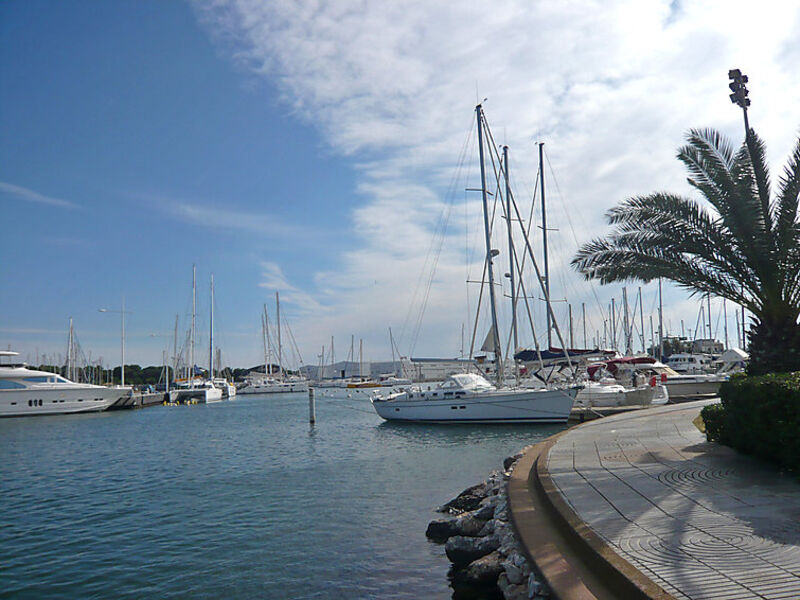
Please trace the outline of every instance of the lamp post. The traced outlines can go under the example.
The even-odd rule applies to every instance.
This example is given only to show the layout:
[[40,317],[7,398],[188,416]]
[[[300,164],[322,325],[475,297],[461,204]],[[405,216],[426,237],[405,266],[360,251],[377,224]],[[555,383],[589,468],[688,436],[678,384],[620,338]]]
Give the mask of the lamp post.
[[[752,161],[753,151],[753,147],[748,118],[747,108],[751,103],[748,97],[749,93],[745,85],[749,80],[747,75],[742,74],[741,69],[732,69],[727,73],[730,80],[729,87],[732,92],[729,97],[732,103],[741,107],[743,111],[746,138],[746,142]],[[744,349],[746,344],[745,331],[745,308],[743,303],[741,309],[742,335],[742,349]],[[744,295],[744,288],[742,285],[742,295]]]
[[743,111],[744,121],[746,131],[746,135],[748,139],[750,130],[747,111],[747,108],[751,103],[748,97],[749,93],[745,85],[749,80],[747,75],[742,74],[740,69],[732,69],[727,73],[730,80],[729,87],[733,93],[729,96],[732,103],[741,107]]
[[125,386],[125,372],[124,368],[125,356],[125,314],[130,314],[130,311],[125,311],[125,300],[123,295],[122,302],[122,306],[121,310],[116,310],[104,308],[99,308],[97,312],[110,313],[119,313],[121,316],[121,385]]

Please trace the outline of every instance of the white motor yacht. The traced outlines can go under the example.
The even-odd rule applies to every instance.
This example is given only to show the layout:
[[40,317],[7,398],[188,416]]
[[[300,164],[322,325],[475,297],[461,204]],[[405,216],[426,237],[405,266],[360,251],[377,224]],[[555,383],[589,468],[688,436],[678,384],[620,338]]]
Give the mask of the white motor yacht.
[[425,390],[418,386],[412,386],[402,392],[372,398],[372,405],[381,418],[391,421],[410,421],[436,423],[565,423],[569,416],[579,387],[528,389],[519,388],[513,389],[497,388],[479,375],[471,373],[454,374],[434,388]]
[[[24,364],[0,364],[0,417],[74,413],[102,411],[130,396],[132,387],[107,387],[84,383],[75,383],[58,374],[30,369]],[[0,357],[14,357],[19,353],[8,351],[0,351]]]

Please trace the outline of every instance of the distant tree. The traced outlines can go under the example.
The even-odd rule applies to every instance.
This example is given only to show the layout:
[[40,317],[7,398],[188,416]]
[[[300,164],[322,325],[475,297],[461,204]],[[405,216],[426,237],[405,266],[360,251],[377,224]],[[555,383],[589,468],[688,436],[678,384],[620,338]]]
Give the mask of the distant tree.
[[693,294],[711,294],[745,306],[754,315],[749,334],[750,363],[748,369],[751,374],[800,370],[800,225],[797,214],[800,189],[800,138],[796,144],[778,184],[777,194],[772,198],[770,179],[765,157],[765,145],[751,128],[744,143],[737,151],[717,130],[690,130],[686,144],[676,155],[689,171],[688,181],[708,201],[711,211],[693,199],[665,192],[629,198],[607,212],[608,223],[615,227],[606,238],[598,238],[584,245],[573,259],[572,265],[588,279],[595,278],[604,283],[632,280],[648,281],[658,278],[671,280]]

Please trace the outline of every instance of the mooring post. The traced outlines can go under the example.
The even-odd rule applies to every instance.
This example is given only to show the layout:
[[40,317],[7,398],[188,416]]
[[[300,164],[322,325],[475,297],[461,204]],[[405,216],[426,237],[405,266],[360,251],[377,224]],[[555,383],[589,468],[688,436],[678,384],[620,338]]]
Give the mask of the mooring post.
[[315,416],[315,395],[313,387],[309,387],[309,423],[313,425],[316,421]]

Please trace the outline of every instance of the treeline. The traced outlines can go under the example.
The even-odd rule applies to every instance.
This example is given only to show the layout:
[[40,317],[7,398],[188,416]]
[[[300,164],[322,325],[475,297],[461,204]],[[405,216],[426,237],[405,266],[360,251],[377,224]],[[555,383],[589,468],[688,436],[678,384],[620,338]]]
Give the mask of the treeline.
[[[81,382],[86,382],[98,384],[121,384],[121,367],[116,367],[110,370],[94,366],[76,368],[72,374],[65,366],[47,365],[38,365],[38,370],[56,373],[68,378]],[[164,383],[164,367],[160,365],[143,367],[137,364],[125,364],[125,385],[155,385],[159,383]],[[251,371],[265,372],[264,365],[251,368],[226,368],[215,374],[219,377],[223,377],[231,381],[240,381]],[[195,368],[196,376],[205,378],[208,374],[208,369]],[[270,372],[276,376],[279,372],[278,365],[270,365]],[[171,367],[166,367],[170,382],[174,380]],[[286,370],[289,375],[296,372]],[[183,376],[180,370],[178,376]]]

